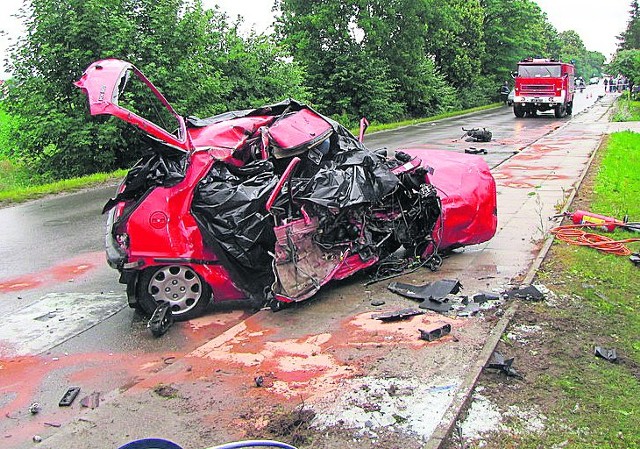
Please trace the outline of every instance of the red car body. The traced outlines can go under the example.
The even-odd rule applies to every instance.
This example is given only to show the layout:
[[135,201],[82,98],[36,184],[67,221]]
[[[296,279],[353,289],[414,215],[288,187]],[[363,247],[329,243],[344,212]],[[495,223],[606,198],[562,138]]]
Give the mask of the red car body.
[[[439,251],[484,242],[494,235],[497,222],[495,181],[481,156],[408,148],[392,157],[371,151],[338,124],[300,103],[289,101],[246,111],[233,111],[204,120],[181,117],[146,77],[130,63],[112,58],[92,63],[75,84],[88,95],[90,115],[110,114],[136,126],[153,138],[153,151],[130,171],[115,197],[104,207],[108,212],[106,247],[108,263],[120,272],[131,306],[150,315],[159,303],[168,302],[177,319],[187,319],[201,314],[212,296],[215,301],[252,299],[259,305],[270,302],[272,306],[307,299],[329,281],[344,278],[379,263],[402,245],[426,263],[435,261]],[[148,87],[179,125],[173,134],[117,103],[131,74]]]

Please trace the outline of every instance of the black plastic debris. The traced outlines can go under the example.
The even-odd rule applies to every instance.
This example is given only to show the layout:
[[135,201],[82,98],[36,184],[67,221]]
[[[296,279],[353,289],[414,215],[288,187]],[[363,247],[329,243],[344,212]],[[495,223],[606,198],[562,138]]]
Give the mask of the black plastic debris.
[[424,311],[413,308],[406,308],[404,309],[376,314],[372,315],[372,319],[376,319],[384,322],[397,321],[409,318],[416,315],[424,314]]
[[594,356],[602,358],[612,363],[616,363],[618,360],[617,356],[617,352],[615,348],[607,349],[600,346],[596,346],[594,352]]
[[500,299],[500,296],[496,294],[492,293],[478,293],[473,296],[473,302],[479,304],[483,304],[487,302],[488,301],[495,301]]
[[420,333],[420,339],[425,340],[430,342],[441,338],[449,334],[450,334],[452,328],[451,324],[446,323],[440,327],[429,331],[424,331],[426,330],[419,329]]
[[451,294],[456,294],[462,289],[462,285],[459,281],[455,280],[441,280],[420,286],[416,286],[408,284],[393,282],[388,285],[389,290],[400,295],[413,299],[423,300],[418,307],[422,309],[426,309],[442,313],[447,313],[453,306],[447,302],[447,296]]
[[515,298],[533,301],[540,301],[544,299],[544,294],[537,289],[534,285],[529,285],[523,288],[514,288],[503,293],[509,298]]
[[155,337],[159,337],[165,334],[174,322],[174,320],[170,306],[170,303],[164,302],[159,304],[149,321],[147,326]]
[[640,253],[633,253],[630,257],[630,261],[636,266],[640,267]]
[[451,280],[441,280],[419,286],[397,282],[393,282],[388,285],[388,289],[393,292],[412,299],[431,300],[438,302],[444,302],[448,294],[457,294],[462,288],[462,284],[456,279]]
[[468,141],[483,142],[487,142],[491,141],[492,137],[492,133],[484,128],[481,131],[479,128],[465,129],[463,126],[462,130],[466,132],[460,138],[468,137]]
[[70,406],[74,401],[78,395],[80,391],[80,387],[70,387],[64,394],[62,398],[61,398],[59,402],[59,406]]
[[471,147],[472,148],[466,149],[463,151],[467,154],[488,154],[487,150],[485,149],[478,149]]
[[522,379],[524,377],[519,373],[512,367],[514,360],[514,358],[505,359],[501,353],[497,351],[493,353],[492,360],[488,363],[487,367],[490,368],[497,369],[504,373],[510,377],[514,377]]

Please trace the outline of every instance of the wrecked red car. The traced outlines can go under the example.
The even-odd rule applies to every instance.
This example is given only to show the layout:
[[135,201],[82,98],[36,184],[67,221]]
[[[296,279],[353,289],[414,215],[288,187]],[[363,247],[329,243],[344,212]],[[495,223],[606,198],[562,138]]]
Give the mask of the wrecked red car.
[[[411,149],[393,152],[369,150],[362,144],[363,126],[358,139],[341,125],[293,99],[255,109],[228,112],[205,119],[179,116],[157,89],[136,67],[122,60],[110,59],[93,62],[75,84],[87,94],[91,115],[111,114],[142,129],[151,139],[148,153],[129,171],[114,197],[105,206],[107,218],[106,251],[109,264],[121,273],[120,282],[127,285],[128,304],[146,314],[152,314],[160,304],[168,305],[175,319],[189,319],[202,313],[210,301],[251,300],[255,306],[269,305],[276,310],[284,304],[308,299],[329,281],[343,279],[366,268],[373,272],[388,265],[403,268],[418,263],[436,269],[441,261],[439,254],[452,248],[485,242],[496,233],[496,185],[484,160],[478,156],[442,151]],[[122,104],[127,86],[133,78],[151,91],[176,129],[173,133],[138,115],[133,107]]]

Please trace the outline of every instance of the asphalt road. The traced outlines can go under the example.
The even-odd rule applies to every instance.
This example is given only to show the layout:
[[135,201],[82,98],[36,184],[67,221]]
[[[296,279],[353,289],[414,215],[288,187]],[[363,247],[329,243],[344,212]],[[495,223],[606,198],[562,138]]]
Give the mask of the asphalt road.
[[[29,423],[28,405],[36,400],[44,405],[43,413],[62,423],[72,419],[74,411],[58,409],[57,403],[72,378],[85,387],[108,394],[133,384],[139,370],[156,370],[234,325],[251,313],[241,305],[215,309],[202,319],[180,324],[161,339],[153,338],[142,320],[127,307],[123,285],[118,283],[118,273],[107,266],[103,252],[104,217],[100,213],[103,204],[115,192],[113,185],[72,194],[52,197],[0,210],[0,300],[3,304],[0,337],[0,362],[5,373],[11,373],[12,363],[23,363],[25,359],[34,360],[33,377],[21,375],[20,381],[0,375],[0,411],[11,419],[2,421],[0,427],[6,447],[19,447],[37,433],[45,435],[56,428]],[[494,110],[365,136],[365,143],[371,148],[399,149],[413,147],[441,149],[462,152],[466,149],[484,149],[488,153],[482,157],[494,168],[516,152],[553,131],[570,118],[556,119],[551,112],[534,118],[516,119],[510,108],[502,107]],[[574,115],[593,104],[602,90],[601,86],[589,86],[585,92],[576,96]],[[461,138],[464,128],[486,128],[494,134],[490,143],[473,143]],[[64,369],[57,369],[54,362],[62,364]]]

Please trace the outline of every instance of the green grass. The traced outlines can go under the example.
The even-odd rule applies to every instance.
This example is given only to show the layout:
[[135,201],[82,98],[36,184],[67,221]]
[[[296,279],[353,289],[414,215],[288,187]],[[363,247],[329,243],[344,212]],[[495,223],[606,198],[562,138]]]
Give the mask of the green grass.
[[[586,353],[584,358],[566,358],[560,362],[565,368],[563,375],[549,380],[549,385],[561,392],[559,404],[565,405],[555,410],[557,423],[570,423],[566,431],[558,432],[554,441],[560,436],[569,441],[567,448],[640,448],[640,269],[632,264],[626,256],[608,255],[593,249],[557,244],[552,257],[559,263],[546,266],[547,276],[562,276],[560,292],[585,298],[583,302],[563,318],[576,321],[577,334],[584,336],[585,341],[573,343],[588,350],[598,341],[605,347],[616,347],[623,363],[615,364],[607,363]],[[602,157],[593,188],[590,210],[606,215],[622,218],[627,213],[632,221],[640,221],[640,134],[623,132],[611,135]],[[638,233],[617,231],[609,236],[618,239],[640,237]],[[640,251],[640,242],[626,244],[635,252]]]
[[7,161],[0,161],[0,205],[5,205],[9,203],[18,203],[42,197],[48,195],[64,192],[71,192],[99,185],[125,176],[127,170],[120,170],[110,173],[99,173],[91,175],[39,185],[25,185],[21,174],[16,174],[19,170],[11,168],[11,164]]
[[627,99],[623,97],[618,100],[616,108],[612,116],[612,121],[617,122],[640,121],[640,101],[634,101]]
[[[539,281],[552,289],[559,297],[552,306],[547,303],[520,303],[515,323],[539,323],[546,329],[544,339],[539,345],[521,349],[520,360],[527,359],[523,353],[540,352],[528,366],[543,366],[547,368],[527,372],[527,381],[514,384],[520,391],[507,403],[501,403],[502,408],[514,403],[521,407],[535,407],[548,418],[543,433],[518,434],[511,431],[502,431],[492,436],[485,448],[513,448],[528,449],[560,447],[567,449],[640,448],[640,268],[633,265],[626,256],[605,254],[594,249],[556,242],[538,274]],[[578,197],[587,198],[578,206],[601,214],[620,217],[627,213],[632,221],[640,221],[640,134],[624,132],[611,135],[591,169],[594,174],[592,192],[582,191]],[[594,345],[617,349],[620,363],[610,363],[594,356]],[[640,237],[638,233],[617,231],[608,236],[619,239]],[[633,252],[640,252],[640,242],[626,244]],[[504,387],[497,387],[498,397]]]

